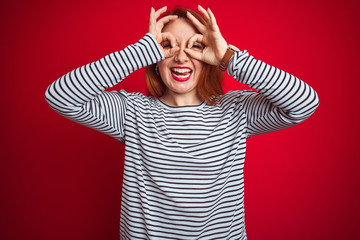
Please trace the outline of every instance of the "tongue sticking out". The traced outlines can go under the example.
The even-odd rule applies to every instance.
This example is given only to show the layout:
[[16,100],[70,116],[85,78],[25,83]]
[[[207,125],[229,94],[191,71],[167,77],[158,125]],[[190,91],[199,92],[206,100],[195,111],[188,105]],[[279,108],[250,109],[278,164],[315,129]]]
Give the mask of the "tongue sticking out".
[[190,74],[191,72],[192,71],[186,72],[179,72],[172,70],[171,71],[172,73],[179,76],[186,76]]
[[188,73],[182,73],[172,72],[176,75],[183,76],[188,75]]

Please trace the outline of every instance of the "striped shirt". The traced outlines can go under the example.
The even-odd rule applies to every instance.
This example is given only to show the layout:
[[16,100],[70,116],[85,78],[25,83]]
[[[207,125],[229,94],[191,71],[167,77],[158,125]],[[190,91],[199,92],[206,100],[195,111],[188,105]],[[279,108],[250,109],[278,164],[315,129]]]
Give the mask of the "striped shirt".
[[247,239],[244,218],[244,179],[243,172],[247,138],[255,135],[287,128],[303,121],[314,112],[319,103],[316,92],[307,84],[295,77],[250,56],[247,51],[237,52],[230,62],[227,73],[239,81],[257,90],[231,91],[223,95],[216,106],[208,105],[205,101],[198,105],[173,107],[166,105],[161,100],[138,93],[128,93],[124,90],[107,92],[106,88],[114,86],[132,72],[145,66],[161,61],[164,57],[154,37],[148,33],[136,43],[127,47],[123,50],[110,54],[99,60],[76,69],[64,75],[50,85],[45,94],[46,99],[51,107],[60,114],[72,120],[107,134],[117,139],[125,145],[125,158],[120,219],[120,239]]

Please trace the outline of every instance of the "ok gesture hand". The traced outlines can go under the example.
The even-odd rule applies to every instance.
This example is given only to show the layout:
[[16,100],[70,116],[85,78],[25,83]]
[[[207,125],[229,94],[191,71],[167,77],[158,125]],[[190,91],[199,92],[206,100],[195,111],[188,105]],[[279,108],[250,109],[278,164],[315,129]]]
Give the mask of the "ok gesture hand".
[[[198,9],[203,15],[206,21],[206,25],[203,24],[192,15],[188,11],[187,16],[192,22],[201,34],[196,34],[189,40],[188,44],[188,48],[184,50],[192,57],[196,59],[207,63],[211,65],[219,65],[228,47],[227,43],[221,34],[214,15],[210,9],[206,10],[199,5]],[[190,48],[195,42],[199,42],[205,45],[205,48],[201,51],[196,51]]]

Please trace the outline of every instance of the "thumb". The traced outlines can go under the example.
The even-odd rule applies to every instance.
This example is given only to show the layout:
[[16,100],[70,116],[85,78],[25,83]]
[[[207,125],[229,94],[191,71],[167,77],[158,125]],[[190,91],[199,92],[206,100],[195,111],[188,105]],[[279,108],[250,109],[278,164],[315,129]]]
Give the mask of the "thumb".
[[177,46],[170,48],[164,50],[164,54],[165,58],[171,57],[175,55],[175,53],[179,51],[181,49]]
[[202,52],[196,51],[191,49],[185,48],[184,51],[191,57],[197,60],[202,61],[203,61],[203,56]]

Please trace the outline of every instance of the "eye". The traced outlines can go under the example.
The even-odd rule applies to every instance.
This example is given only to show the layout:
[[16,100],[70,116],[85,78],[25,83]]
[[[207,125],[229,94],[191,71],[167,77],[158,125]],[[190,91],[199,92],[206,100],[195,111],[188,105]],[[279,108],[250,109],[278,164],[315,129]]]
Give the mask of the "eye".
[[203,50],[204,46],[202,43],[195,42],[191,48],[192,48],[196,50]]
[[171,48],[171,45],[169,41],[165,41],[161,43],[161,46],[164,48]]

